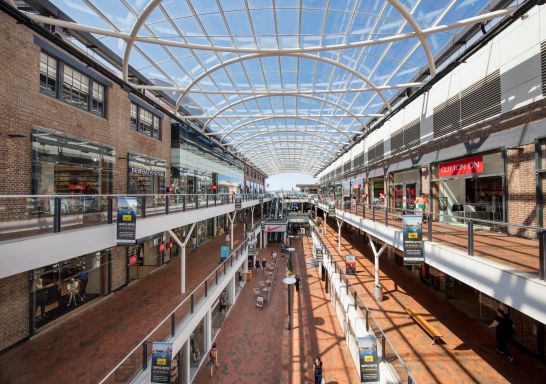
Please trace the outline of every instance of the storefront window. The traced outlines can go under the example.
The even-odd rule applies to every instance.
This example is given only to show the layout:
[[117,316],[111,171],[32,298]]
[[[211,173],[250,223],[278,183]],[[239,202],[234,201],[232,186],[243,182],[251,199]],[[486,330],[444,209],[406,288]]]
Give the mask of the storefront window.
[[230,306],[228,298],[227,290],[225,288],[216,302],[213,304],[211,317],[212,319],[212,332],[213,338],[219,331],[224,321]]
[[136,245],[127,247],[127,264],[129,267],[129,280],[132,281],[141,279],[147,276],[165,261],[162,257],[162,253],[169,250],[162,251],[159,249],[165,247],[162,241],[162,237],[157,237],[155,238]]
[[403,209],[403,185],[395,185],[394,188],[394,205],[395,209]]
[[34,270],[33,275],[31,295],[31,301],[34,317],[34,328],[38,328],[64,315],[74,309],[89,302],[93,299],[107,293],[108,279],[107,265],[110,260],[110,249],[67,260]]
[[204,332],[205,328],[205,319],[204,317],[197,326],[190,336],[190,367],[191,373],[190,377],[193,378],[197,372],[199,365],[202,360],[207,354],[205,350],[205,336]]
[[[42,128],[33,128],[32,140],[33,158],[33,182],[32,189],[34,194],[107,194],[112,192],[112,168],[115,157],[115,151],[110,147],[83,139],[69,136]],[[93,204],[97,205],[101,202],[89,199],[89,209],[93,208]]]
[[143,155],[130,153],[128,155],[128,193],[133,194],[156,194],[165,193],[166,161]]

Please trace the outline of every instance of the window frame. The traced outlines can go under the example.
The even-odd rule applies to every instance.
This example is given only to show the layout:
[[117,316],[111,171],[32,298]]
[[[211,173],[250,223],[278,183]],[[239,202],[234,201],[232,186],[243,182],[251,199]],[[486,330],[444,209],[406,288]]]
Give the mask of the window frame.
[[[39,76],[42,76],[41,66],[42,60],[42,54],[56,61],[56,74],[55,79],[56,85],[55,94],[52,92],[47,92],[42,86],[41,78],[39,80],[39,90],[41,94],[54,98],[66,104],[74,107],[80,110],[88,112],[98,117],[107,118],[108,102],[107,104],[108,97],[107,86],[96,80],[92,77],[71,65],[66,63],[60,58],[57,57],[42,49],[40,52],[40,60],[39,58],[40,67]],[[65,99],[64,80],[65,72],[65,68],[69,68],[74,73],[78,74],[83,77],[87,78],[87,88],[88,90],[86,99],[87,105],[85,109],[81,105],[69,101]],[[103,106],[102,113],[93,109],[94,95],[94,88],[95,84],[100,87],[102,87]]]
[[[148,109],[141,106],[131,100],[130,105],[130,129],[135,132],[137,132],[146,136],[157,140],[162,141],[162,118],[158,116],[154,113]],[[141,111],[146,114],[148,114],[151,116],[149,132],[142,129],[141,126]],[[134,107],[136,110],[136,130],[133,126],[133,119],[132,112]],[[155,125],[154,125],[157,120],[157,136],[154,131]]]

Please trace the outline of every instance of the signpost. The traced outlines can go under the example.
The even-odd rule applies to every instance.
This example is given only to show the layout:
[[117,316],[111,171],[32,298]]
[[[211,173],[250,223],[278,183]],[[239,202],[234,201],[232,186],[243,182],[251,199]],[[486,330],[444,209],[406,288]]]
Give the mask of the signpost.
[[151,379],[151,383],[170,383],[170,376],[172,353],[172,343],[166,342],[153,342],[152,347],[152,356]]
[[320,245],[315,245],[315,258],[316,262],[322,262],[323,260],[323,247]]
[[335,201],[329,201],[328,204],[328,213],[331,215],[335,215]]
[[220,263],[226,260],[229,256],[230,250],[230,246],[228,245],[221,245],[220,250]]
[[346,266],[346,274],[349,275],[356,275],[356,257],[353,255],[347,255],[346,258],[345,262]]
[[373,336],[369,335],[366,337],[362,337],[358,338],[359,358],[360,377],[361,383],[380,382],[379,363],[377,352],[377,339]]
[[235,210],[241,210],[242,208],[242,196],[238,194],[239,195],[236,195],[234,199],[235,205]]
[[422,234],[422,215],[402,215],[403,227],[403,236],[404,258],[404,265],[411,265],[422,264],[424,261]]
[[264,231],[265,229],[265,221],[263,218],[260,222],[261,230]]
[[137,198],[133,197],[118,197],[117,202],[117,245],[132,245],[136,244],[136,228],[137,204],[138,206]]

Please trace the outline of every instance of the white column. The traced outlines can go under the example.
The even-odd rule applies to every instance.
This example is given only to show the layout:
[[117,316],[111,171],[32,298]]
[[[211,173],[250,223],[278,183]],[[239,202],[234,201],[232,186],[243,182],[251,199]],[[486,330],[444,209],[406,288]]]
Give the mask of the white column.
[[236,284],[238,284],[237,276],[237,272],[235,275],[230,281],[228,285],[228,291],[227,289],[228,294],[228,298],[229,302],[230,305],[234,305],[236,293]]
[[341,252],[341,229],[343,224],[343,220],[335,220],[337,221],[338,229],[338,251]]
[[190,343],[189,338],[185,343],[182,348],[183,352],[183,357],[181,363],[181,373],[185,378],[184,383],[182,384],[190,384],[190,353],[191,355],[190,347]]
[[172,230],[168,230],[171,237],[176,241],[179,246],[180,260],[180,265],[181,287],[181,294],[185,294],[186,290],[185,289],[186,272],[185,274],[186,260],[186,245],[188,241],[191,237],[191,235],[195,227],[196,223],[193,223],[183,242],[180,240]]
[[253,230],[254,228],[254,208],[256,207],[252,206],[251,207],[251,226]]
[[327,231],[326,233],[327,218],[328,214],[325,210],[323,211],[324,223],[323,230],[323,234],[326,235]]
[[205,351],[209,351],[211,347],[212,343],[212,312],[210,308],[209,309],[206,313],[205,318]]
[[[368,234],[368,239],[373,253],[374,255],[374,269],[375,283],[375,287],[377,287],[380,285],[379,278],[379,258],[387,247],[387,243],[384,243],[381,247],[379,251],[378,252],[373,241],[371,237]],[[377,296],[376,299],[378,299]]]
[[238,211],[234,211],[233,214],[233,218],[230,213],[227,214],[230,222],[230,249],[233,250],[233,246],[234,230],[234,222],[237,212]]

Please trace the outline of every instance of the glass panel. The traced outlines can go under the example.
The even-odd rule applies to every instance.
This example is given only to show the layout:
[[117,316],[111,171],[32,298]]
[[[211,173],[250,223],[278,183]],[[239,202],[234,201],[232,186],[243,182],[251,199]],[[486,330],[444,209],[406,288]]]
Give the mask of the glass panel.
[[101,116],[104,116],[105,108],[105,89],[102,85],[95,82],[93,85],[92,103],[91,107],[91,111]]
[[63,83],[63,100],[79,108],[86,110],[88,109],[89,89],[89,78],[80,72],[64,64]]
[[146,110],[142,108],[139,108],[139,131],[140,131],[147,135],[151,136],[152,128],[153,120],[152,122],[153,116],[151,113]]
[[40,91],[45,94],[51,96],[56,97],[57,85],[57,60],[41,51],[40,64]]
[[138,129],[138,108],[136,104],[131,103],[131,119],[130,123],[131,129],[135,130],[136,132]]

